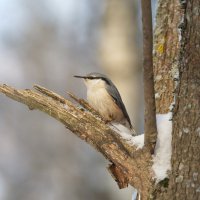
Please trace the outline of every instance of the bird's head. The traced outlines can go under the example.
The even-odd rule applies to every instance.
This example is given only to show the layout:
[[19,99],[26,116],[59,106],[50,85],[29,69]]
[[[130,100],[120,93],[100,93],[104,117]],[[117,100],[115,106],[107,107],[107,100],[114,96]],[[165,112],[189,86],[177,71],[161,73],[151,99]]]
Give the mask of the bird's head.
[[105,75],[98,73],[91,73],[89,74],[88,74],[84,76],[75,75],[74,77],[79,78],[85,79],[84,80],[85,84],[88,89],[90,88],[99,87],[99,88],[106,87],[106,84],[109,84],[110,80],[111,79],[108,79]]

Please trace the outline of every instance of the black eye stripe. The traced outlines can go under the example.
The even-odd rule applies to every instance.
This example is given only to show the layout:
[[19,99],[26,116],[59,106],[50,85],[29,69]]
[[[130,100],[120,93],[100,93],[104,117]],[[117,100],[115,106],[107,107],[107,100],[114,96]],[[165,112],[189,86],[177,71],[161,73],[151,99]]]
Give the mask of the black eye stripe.
[[98,79],[97,77],[96,77],[88,77],[85,79],[91,79],[89,80]]
[[109,85],[110,85],[110,83],[106,78],[102,77],[87,77],[87,79],[91,80],[96,79],[100,79],[104,81]]

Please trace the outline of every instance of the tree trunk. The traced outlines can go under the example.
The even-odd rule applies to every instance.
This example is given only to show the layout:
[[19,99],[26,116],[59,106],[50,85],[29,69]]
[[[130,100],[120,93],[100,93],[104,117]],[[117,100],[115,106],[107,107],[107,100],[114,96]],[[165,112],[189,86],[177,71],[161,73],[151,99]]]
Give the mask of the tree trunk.
[[173,110],[173,122],[172,145],[172,160],[171,158],[172,169],[170,173],[168,187],[156,188],[154,195],[155,199],[195,200],[200,199],[200,118],[200,0],[177,1],[179,0],[171,1],[160,0],[159,2],[157,14],[157,24],[154,35],[155,39],[154,47],[155,75],[156,100],[157,108],[157,113],[168,113],[173,107],[173,103],[175,99],[175,106]]

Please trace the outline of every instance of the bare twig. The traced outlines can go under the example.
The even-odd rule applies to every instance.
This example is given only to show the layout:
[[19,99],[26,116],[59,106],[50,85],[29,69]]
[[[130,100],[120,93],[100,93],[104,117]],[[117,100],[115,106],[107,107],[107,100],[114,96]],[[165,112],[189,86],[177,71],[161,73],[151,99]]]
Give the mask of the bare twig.
[[43,87],[35,84],[33,87],[34,89],[45,95],[50,97],[55,100],[60,102],[61,103],[66,104],[70,102],[61,96]]
[[145,123],[144,127],[145,131],[145,146],[148,147],[152,154],[154,150],[157,138],[156,116],[155,96],[154,87],[153,63],[152,54],[153,45],[152,24],[151,2],[150,0],[142,0],[141,2],[142,10],[143,32],[143,56],[144,54],[143,62],[143,66],[144,72],[143,70],[144,84],[144,89],[145,111]]
[[69,92],[66,93],[74,100],[82,106],[84,106],[82,107],[89,111],[96,116],[100,117],[103,121],[102,115],[101,117],[100,115],[95,109],[90,106],[88,102],[87,103],[84,99],[80,99],[78,98],[73,94]]
[[28,89],[24,90],[18,90],[6,85],[0,85],[0,92],[3,93],[10,98],[26,105],[32,109],[37,109],[49,115],[62,123],[76,135],[86,142],[93,146],[97,150],[103,154],[105,158],[111,162],[111,167],[109,167],[109,171],[113,176],[117,182],[120,188],[126,187],[130,184],[142,192],[144,199],[147,199],[149,192],[152,188],[151,167],[152,158],[148,151],[144,150],[136,150],[135,146],[123,138],[98,117],[89,112],[79,108],[70,101],[55,93],[43,87],[36,85],[34,87],[37,91]]

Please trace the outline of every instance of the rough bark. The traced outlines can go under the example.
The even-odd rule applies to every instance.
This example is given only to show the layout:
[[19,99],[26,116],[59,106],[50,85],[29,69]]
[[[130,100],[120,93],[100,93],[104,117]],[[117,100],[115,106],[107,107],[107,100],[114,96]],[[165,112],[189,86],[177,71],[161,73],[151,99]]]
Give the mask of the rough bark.
[[179,60],[180,81],[177,89],[175,110],[174,117],[172,148],[172,172],[170,178],[168,194],[166,196],[169,200],[170,196],[176,199],[191,199],[195,200],[200,199],[200,0],[189,0],[184,6],[184,13],[182,17],[181,38],[181,46]]
[[157,13],[157,25],[155,30],[154,57],[155,84],[156,92],[156,103],[157,113],[166,113],[171,110],[173,113],[172,156],[171,162],[172,164],[172,169],[169,176],[169,180],[166,180],[164,184],[156,188],[153,194],[153,199],[159,199],[196,200],[200,199],[200,127],[200,70],[199,66],[200,60],[200,6],[199,0],[177,1],[170,1],[160,0],[159,3]]
[[[149,194],[152,189],[153,181],[151,177],[152,175],[151,168],[152,162],[152,158],[148,151],[144,149],[137,149],[137,147],[121,137],[118,133],[108,126],[84,100],[80,100],[72,95],[74,99],[82,105],[84,109],[78,107],[68,100],[53,92],[39,86],[33,87],[40,92],[28,89],[24,90],[18,90],[6,85],[0,85],[0,92],[12,99],[22,103],[28,106],[30,110],[37,109],[49,115],[59,121],[80,138],[91,145],[113,164],[109,167],[109,171],[117,182],[120,188],[126,187],[129,184],[138,189],[141,194],[143,199],[147,199]],[[91,113],[87,110],[93,111]]]

